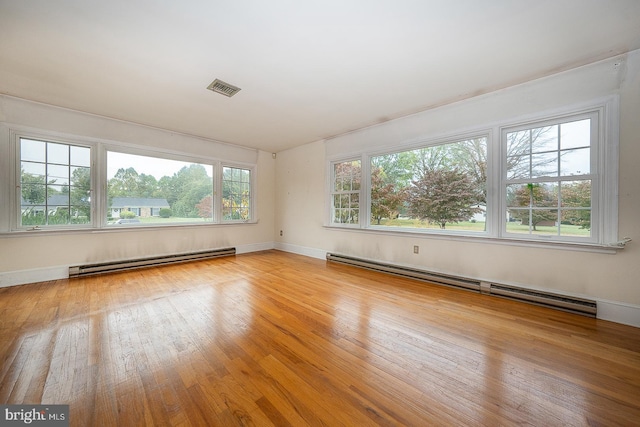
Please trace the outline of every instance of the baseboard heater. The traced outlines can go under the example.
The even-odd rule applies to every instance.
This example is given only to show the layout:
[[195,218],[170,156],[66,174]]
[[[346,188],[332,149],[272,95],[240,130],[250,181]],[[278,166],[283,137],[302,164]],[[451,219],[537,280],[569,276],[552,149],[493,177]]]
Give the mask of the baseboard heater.
[[156,266],[200,260],[236,255],[236,248],[222,248],[218,249],[186,253],[183,253],[151,257],[100,263],[82,265],[69,267],[69,278],[109,273],[140,268],[146,268]]
[[326,258],[329,261],[358,267],[437,284],[451,286],[490,295],[511,299],[591,317],[596,317],[597,311],[597,305],[595,301],[517,287],[499,284],[489,283],[478,280],[432,272],[424,270],[353,257],[339,254],[327,253]]
[[336,262],[391,274],[434,283],[457,287],[476,291],[480,291],[481,281],[440,274],[417,269],[389,264],[342,255],[337,254],[327,253],[326,257],[328,261]]

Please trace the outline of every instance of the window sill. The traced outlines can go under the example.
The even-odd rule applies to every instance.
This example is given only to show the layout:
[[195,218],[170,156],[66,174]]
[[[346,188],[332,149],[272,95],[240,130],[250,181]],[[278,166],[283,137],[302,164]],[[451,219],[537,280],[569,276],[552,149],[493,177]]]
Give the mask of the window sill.
[[514,246],[589,252],[611,254],[615,254],[620,250],[624,249],[626,244],[631,240],[624,239],[618,242],[609,245],[589,243],[528,240],[513,238],[503,238],[484,236],[479,236],[448,234],[417,232],[419,231],[410,231],[384,230],[376,228],[361,228],[327,225],[323,227],[332,231],[337,231],[365,233],[399,237],[411,237],[415,238],[454,241]]
[[190,229],[211,228],[258,224],[259,220],[253,221],[228,222],[220,223],[209,223],[199,224],[195,223],[185,224],[144,225],[129,226],[125,225],[115,226],[111,225],[98,228],[67,228],[53,229],[49,228],[41,229],[24,229],[7,232],[0,232],[0,238],[25,237],[49,235],[95,234],[140,231],[155,231],[171,229]]

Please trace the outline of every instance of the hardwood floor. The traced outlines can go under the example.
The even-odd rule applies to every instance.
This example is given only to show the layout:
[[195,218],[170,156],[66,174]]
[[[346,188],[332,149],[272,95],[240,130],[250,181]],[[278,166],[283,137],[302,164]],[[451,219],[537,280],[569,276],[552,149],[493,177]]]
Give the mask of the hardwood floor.
[[541,425],[640,425],[640,329],[524,304],[275,251],[269,251],[213,260],[86,278],[56,281],[0,289],[0,403],[69,404],[71,426],[203,425],[307,426],[426,425]]

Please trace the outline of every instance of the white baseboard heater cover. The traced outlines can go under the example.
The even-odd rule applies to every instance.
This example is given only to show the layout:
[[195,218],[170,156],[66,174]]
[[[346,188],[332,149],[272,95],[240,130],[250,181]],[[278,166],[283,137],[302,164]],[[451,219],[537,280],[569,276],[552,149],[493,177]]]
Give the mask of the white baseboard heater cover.
[[401,266],[332,253],[327,253],[326,258],[329,261],[358,267],[424,281],[461,288],[485,294],[511,299],[596,318],[597,310],[597,305],[595,301],[517,287],[506,285],[482,282],[475,279],[447,275],[424,270]]
[[140,268],[144,268],[191,261],[215,258],[226,256],[231,256],[236,254],[236,248],[223,248],[203,251],[167,255],[109,262],[82,265],[69,267],[69,278],[115,272]]

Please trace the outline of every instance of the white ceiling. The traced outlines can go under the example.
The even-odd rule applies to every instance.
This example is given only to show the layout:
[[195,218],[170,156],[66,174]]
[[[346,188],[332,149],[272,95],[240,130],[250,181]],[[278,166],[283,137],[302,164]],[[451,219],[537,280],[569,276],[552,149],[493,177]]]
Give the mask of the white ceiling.
[[[273,152],[278,151],[515,84],[640,48],[640,0],[369,0],[242,0],[230,1],[198,0],[173,1],[165,0],[0,0],[0,93]],[[242,89],[231,99],[205,89],[216,77]]]

